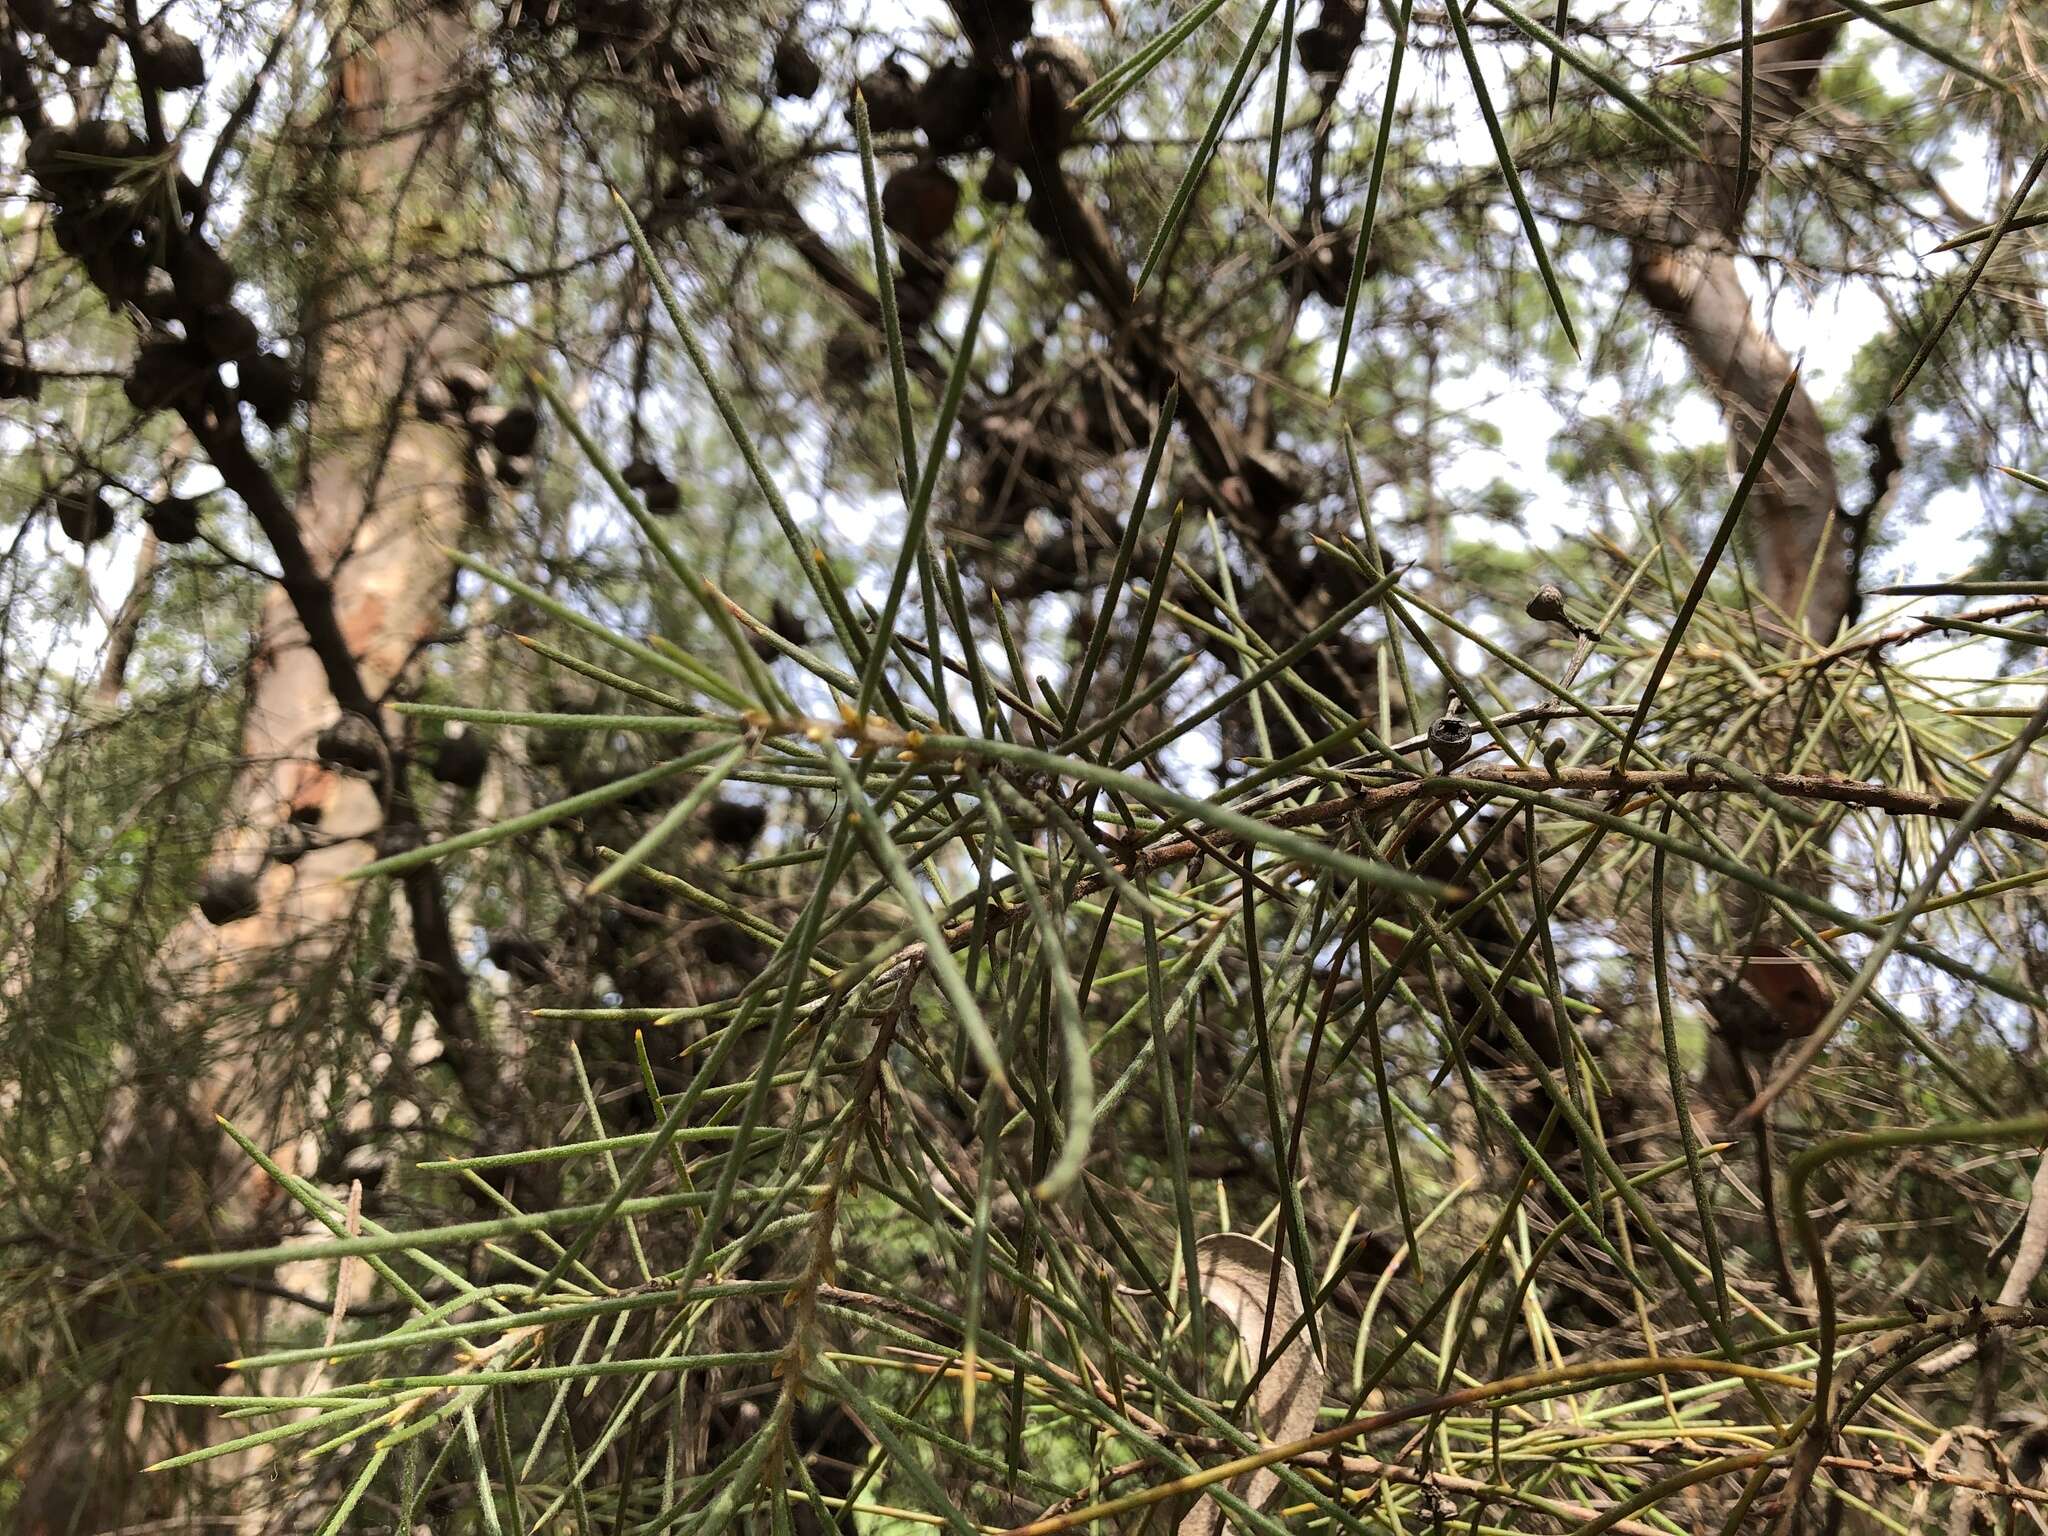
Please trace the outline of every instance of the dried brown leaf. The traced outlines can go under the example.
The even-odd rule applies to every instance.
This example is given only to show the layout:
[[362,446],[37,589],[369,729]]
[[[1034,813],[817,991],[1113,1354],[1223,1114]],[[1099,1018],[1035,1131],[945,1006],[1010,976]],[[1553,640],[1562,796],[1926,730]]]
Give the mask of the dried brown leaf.
[[[1230,1319],[1247,1354],[1255,1362],[1299,1320],[1305,1304],[1295,1269],[1267,1244],[1244,1234],[1228,1233],[1205,1236],[1196,1246],[1202,1298]],[[1261,1438],[1268,1443],[1287,1443],[1312,1433],[1329,1378],[1305,1331],[1296,1334],[1262,1378],[1254,1398]],[[1178,1536],[1221,1536],[1226,1520],[1225,1510],[1213,1496],[1205,1495],[1182,1520]],[[1278,1487],[1278,1473],[1267,1467],[1233,1481],[1231,1491],[1257,1511],[1263,1509]],[[1280,1268],[1277,1289],[1271,1284],[1276,1259]]]

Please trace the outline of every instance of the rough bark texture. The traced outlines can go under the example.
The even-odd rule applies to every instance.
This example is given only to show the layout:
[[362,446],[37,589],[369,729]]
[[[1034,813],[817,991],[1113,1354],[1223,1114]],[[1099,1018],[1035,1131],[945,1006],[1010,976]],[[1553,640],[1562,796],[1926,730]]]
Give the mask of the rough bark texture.
[[[341,878],[373,857],[379,828],[414,819],[382,703],[445,617],[452,582],[442,546],[458,542],[468,510],[469,459],[461,433],[420,421],[404,408],[410,379],[477,355],[482,327],[473,307],[432,299],[386,301],[431,250],[440,215],[463,200],[461,116],[454,99],[467,24],[433,8],[413,7],[394,25],[343,34],[334,97],[339,220],[327,283],[308,326],[317,390],[299,493],[289,500],[250,449],[234,406],[214,392],[182,410],[194,442],[256,519],[285,579],[266,596],[249,675],[240,772],[215,842],[211,869],[255,876],[259,903],[253,915],[215,927],[194,911],[159,957],[167,1002],[162,1035],[180,1058],[196,1040],[204,1066],[182,1084],[154,1062],[133,1062],[135,1086],[116,1108],[101,1159],[105,1175],[132,1197],[159,1241],[189,1247],[280,1215],[277,1191],[224,1141],[212,1119],[225,1114],[293,1171],[311,1174],[322,1122],[347,1108],[347,1084],[306,1081],[280,1025],[321,1004],[337,949],[367,891]],[[28,1457],[19,1516],[24,1533],[97,1532],[142,1515],[240,1506],[242,1529],[274,1525],[279,1486],[244,1459],[210,1465],[203,1482],[142,1478],[139,1464],[206,1431],[201,1423],[143,1412],[110,1384],[54,1424]],[[163,1351],[183,1380],[151,1380],[164,1390],[220,1390],[217,1361],[257,1349],[279,1303],[262,1291],[219,1288],[194,1297],[190,1335]],[[413,942],[451,1061],[473,1092],[481,1054],[432,875],[405,884]],[[345,710],[375,722],[383,775],[345,774],[317,759],[315,738]],[[268,859],[272,831],[293,819],[317,823],[318,845],[292,864]]]
[[[1659,190],[1653,212],[1633,242],[1631,275],[1635,288],[1670,323],[1703,379],[1719,400],[1730,429],[1730,463],[1736,474],[1750,461],[1769,413],[1792,368],[1789,358],[1756,317],[1738,274],[1735,252],[1746,212],[1775,148],[1785,141],[1812,91],[1822,61],[1841,29],[1838,24],[1755,47],[1755,163],[1743,175],[1736,97],[1723,101],[1700,160],[1681,168],[1672,187]],[[1852,604],[1851,530],[1839,511],[1837,478],[1819,413],[1803,385],[1796,390],[1746,514],[1752,558],[1766,599],[1785,621],[1827,643]],[[1836,11],[1828,0],[1787,0],[1757,29],[1761,32]]]

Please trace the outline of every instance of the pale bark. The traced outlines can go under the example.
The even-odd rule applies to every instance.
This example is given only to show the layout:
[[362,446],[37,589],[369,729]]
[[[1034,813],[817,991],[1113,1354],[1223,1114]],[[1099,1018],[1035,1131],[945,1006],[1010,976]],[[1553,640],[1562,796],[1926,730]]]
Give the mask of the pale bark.
[[[300,975],[318,968],[363,890],[340,880],[375,856],[371,840],[388,813],[375,780],[335,770],[314,757],[315,737],[341,713],[373,713],[388,740],[394,723],[380,709],[387,692],[446,616],[451,568],[442,548],[458,542],[466,515],[467,457],[460,435],[406,413],[400,399],[406,381],[473,358],[480,338],[474,313],[438,298],[378,305],[377,281],[403,282],[407,250],[375,248],[388,237],[428,244],[443,209],[461,202],[460,117],[449,105],[466,26],[428,9],[343,58],[337,83],[344,149],[338,276],[322,297],[325,312],[363,315],[320,332],[310,450],[292,516],[354,671],[356,697],[336,697],[331,659],[323,655],[296,594],[281,585],[266,596],[251,678],[241,753],[248,764],[215,847],[215,867],[260,870],[261,909],[253,918],[211,929],[195,916],[180,952],[199,968],[228,980],[260,962],[282,987],[292,981],[274,965],[283,956]],[[316,814],[323,843],[293,866],[263,864],[271,832],[282,821]]]
[[[1774,150],[1785,142],[1810,96],[1820,65],[1840,29],[1838,25],[1755,47],[1755,163],[1740,175],[1741,143],[1734,94],[1721,104],[1699,161],[1679,168],[1674,184],[1660,189],[1633,243],[1631,277],[1636,290],[1670,323],[1703,381],[1717,397],[1730,431],[1730,466],[1737,475],[1754,454],[1764,424],[1791,371],[1791,360],[1758,320],[1739,276],[1736,252],[1745,214]],[[1752,557],[1764,596],[1781,617],[1824,643],[1831,641],[1852,602],[1851,532],[1840,512],[1837,479],[1826,435],[1812,398],[1803,385],[1797,388],[1745,515]],[[1838,10],[1827,0],[1784,0],[1759,32]]]
[[[266,596],[249,674],[238,776],[214,844],[213,866],[257,874],[260,905],[252,917],[214,927],[194,911],[159,954],[167,1037],[202,1060],[197,1078],[175,1084],[143,1061],[113,1114],[101,1170],[146,1209],[161,1241],[183,1247],[288,1215],[276,1189],[220,1136],[212,1116],[225,1114],[293,1171],[311,1173],[321,1127],[347,1110],[351,1084],[303,1081],[281,1025],[322,1012],[330,968],[368,890],[341,879],[374,857],[373,837],[387,820],[413,817],[400,774],[377,780],[338,772],[314,757],[315,736],[345,708],[375,719],[386,742],[398,740],[385,697],[446,618],[452,570],[442,548],[459,541],[468,512],[471,463],[460,433],[420,421],[405,408],[409,380],[479,353],[483,326],[473,304],[400,297],[412,269],[434,253],[446,214],[467,202],[459,96],[467,23],[435,6],[406,6],[395,20],[337,38],[337,220],[330,282],[309,328],[316,395],[298,495],[289,503],[247,445],[238,422],[205,404],[183,412],[196,443],[255,517],[285,579]],[[144,1514],[236,1510],[243,1529],[262,1529],[283,1487],[240,1457],[191,1482],[139,1478],[137,1464],[164,1449],[176,1421],[143,1414],[110,1385],[49,1428],[28,1458],[19,1516],[24,1532],[97,1531]],[[403,887],[427,989],[453,1062],[447,1020],[468,1021],[457,1068],[473,1098],[480,1053],[432,874]],[[221,1288],[190,1315],[195,1380],[159,1384],[182,1390],[220,1390],[208,1362],[257,1348],[280,1304],[262,1291]],[[292,865],[266,859],[272,830],[294,815],[318,814],[321,845]],[[320,314],[351,316],[321,328]]]

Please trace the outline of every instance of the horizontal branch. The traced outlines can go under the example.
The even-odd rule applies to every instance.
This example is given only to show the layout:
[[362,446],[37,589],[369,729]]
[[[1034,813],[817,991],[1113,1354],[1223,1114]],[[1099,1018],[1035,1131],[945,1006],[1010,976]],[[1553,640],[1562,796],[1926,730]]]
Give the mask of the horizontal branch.
[[[1921,816],[1957,822],[1971,809],[1965,797],[1916,792],[1881,783],[1829,776],[1772,772],[1739,774],[1703,765],[1695,767],[1617,771],[1611,768],[1480,767],[1456,776],[1421,778],[1378,786],[1277,812],[1262,823],[1276,831],[1319,827],[1416,803],[1469,797],[1493,786],[1520,791],[1574,793],[1604,798],[1652,792],[1771,794],[1794,800],[1857,806],[1896,816]],[[1113,866],[1119,878],[1139,879],[1214,851],[1215,842],[1241,843],[1232,833],[1191,834],[1135,851],[1105,829],[1096,829],[1102,844],[1123,856]],[[2048,817],[2014,807],[1994,807],[1977,819],[1980,829],[2003,831],[2048,844]],[[980,924],[985,935],[1002,929],[1029,910],[1020,904],[996,902],[978,917],[963,917],[942,930],[949,949],[967,941]],[[875,969],[879,982],[895,978],[927,956],[927,945],[922,940],[901,948]],[[1072,888],[1074,897],[1098,893],[1112,882],[1099,871],[1085,876]],[[818,720],[813,740],[835,735],[862,736],[858,728]],[[891,738],[893,747],[915,747],[910,737]],[[962,745],[949,739],[947,751]]]
[[[1754,785],[1790,799],[1858,806],[1890,814],[1958,821],[1971,807],[1969,797],[1917,792],[1882,783],[1820,775],[1768,772],[1738,775],[1709,766],[1617,771],[1604,768],[1477,768],[1453,778],[1424,778],[1361,791],[1330,802],[1301,807],[1273,817],[1274,824],[1287,827],[1320,824],[1355,814],[1369,814],[1421,799],[1449,799],[1470,793],[1473,781],[1525,789],[1597,794],[1649,793],[1659,790],[1700,793],[1751,792]],[[1994,807],[1980,819],[1980,826],[2048,843],[2048,817],[2013,807]],[[1196,851],[1191,843],[1178,856],[1187,859]]]

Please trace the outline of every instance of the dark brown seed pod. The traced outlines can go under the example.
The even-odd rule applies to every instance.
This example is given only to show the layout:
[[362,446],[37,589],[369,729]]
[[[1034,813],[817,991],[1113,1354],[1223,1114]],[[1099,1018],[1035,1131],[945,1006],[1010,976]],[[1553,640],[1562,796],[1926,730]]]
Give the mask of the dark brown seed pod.
[[1774,945],[1761,943],[1751,948],[1735,974],[1704,995],[1704,1002],[1720,1033],[1746,1051],[1772,1052],[1790,1040],[1810,1035],[1825,1019],[1833,1004],[1833,993],[1815,961]]
[[237,361],[247,357],[259,350],[261,338],[256,323],[231,303],[207,306],[200,317],[199,338],[207,353],[218,362]]
[[807,644],[809,637],[807,625],[801,615],[780,597],[773,599],[771,606],[771,626],[779,637],[793,645],[800,646]]
[[895,279],[897,305],[902,329],[908,334],[923,326],[935,312],[947,286],[948,268],[945,262],[915,248],[907,247],[902,252],[901,269]]
[[501,454],[516,457],[531,454],[537,440],[538,428],[538,415],[530,406],[516,405],[507,408],[498,416],[491,429],[492,444]]
[[36,400],[40,396],[42,377],[30,364],[25,348],[15,341],[0,338],[0,399]]
[[142,85],[161,91],[179,92],[197,89],[204,85],[206,76],[201,51],[197,43],[171,30],[163,18],[159,17],[142,28],[133,56],[137,78]]
[[437,781],[462,789],[475,789],[482,781],[489,764],[489,748],[483,737],[471,729],[461,735],[444,735],[428,770]]
[[80,259],[92,283],[109,298],[110,307],[139,299],[146,289],[150,270],[149,252],[155,245],[155,219],[141,211],[135,191],[123,188],[105,192],[66,194],[69,201],[52,219],[51,228],[60,249]]
[[[781,598],[772,599],[769,626],[776,636],[794,646],[802,647],[808,643],[808,630],[801,616]],[[753,641],[753,650],[765,661],[773,660],[781,654],[780,650],[758,635]]]
[[[1355,260],[1355,239],[1348,230],[1324,230],[1320,232],[1304,229],[1280,243],[1282,261],[1298,262],[1306,279],[1309,291],[1331,308],[1341,308],[1347,301]],[[1366,276],[1371,277],[1380,268],[1377,256],[1368,259]]]
[[189,342],[159,333],[141,344],[122,390],[138,412],[159,412],[195,398],[213,367],[213,359]]
[[1545,584],[1537,589],[1526,605],[1525,611],[1528,616],[1541,622],[1570,625],[1571,621],[1567,612],[1562,590],[1554,584]]
[[848,321],[836,328],[827,340],[824,350],[824,366],[827,378],[840,387],[855,386],[866,380],[872,372],[881,355],[881,348],[871,327],[856,321]]
[[481,405],[491,389],[491,377],[487,371],[473,364],[455,364],[443,369],[440,377],[456,412],[465,414]]
[[385,750],[376,728],[362,716],[345,712],[320,732],[316,739],[315,748],[317,757],[329,766],[365,775],[379,773],[385,761]]
[[1825,1020],[1835,997],[1820,966],[1812,959],[1774,944],[1753,945],[1740,971],[1740,980],[1762,997],[1786,1036],[1802,1038],[1813,1033]]
[[1296,38],[1296,50],[1304,68],[1313,75],[1330,76],[1342,74],[1348,65],[1352,53],[1339,36],[1326,27],[1318,25],[1300,30]]
[[289,867],[295,864],[312,850],[314,839],[307,827],[297,822],[287,821],[276,825],[270,833],[267,850],[268,857],[272,862]]
[[810,52],[795,35],[787,35],[777,43],[772,60],[772,76],[775,95],[785,99],[810,99],[822,85],[822,70]]
[[152,252],[157,248],[161,229],[158,204],[135,187],[119,186],[95,196],[92,201],[75,210],[80,215],[82,227],[82,243],[87,254],[124,247]]
[[934,155],[953,155],[986,145],[989,131],[989,115],[1000,81],[995,71],[969,60],[955,59],[941,63],[931,71],[918,94],[917,109],[919,127]]
[[167,496],[144,506],[143,518],[160,542],[169,545],[185,545],[198,539],[201,504],[198,500],[174,496]]
[[958,212],[960,193],[958,181],[937,162],[927,161],[899,170],[890,176],[882,191],[883,222],[902,239],[921,248],[935,247],[948,232]]
[[202,310],[210,306],[229,303],[236,279],[232,266],[202,236],[187,234],[171,251],[166,267],[180,296],[189,304]]
[[81,545],[90,545],[106,537],[115,527],[114,513],[101,486],[83,481],[74,481],[59,487],[51,493],[50,500],[60,527],[67,536]]
[[[118,119],[94,118],[75,123],[72,128],[72,148],[78,155],[97,160],[121,162],[146,158],[149,152],[141,138],[124,122]],[[120,175],[121,166],[102,167],[102,173],[111,178]]]
[[122,304],[138,302],[146,290],[150,271],[149,258],[143,246],[130,239],[122,239],[86,254],[83,263],[89,279],[105,296],[110,310],[118,309]]
[[93,12],[87,4],[78,3],[52,9],[44,30],[44,37],[54,55],[66,64],[79,68],[91,66],[97,62],[106,44],[113,36],[113,27]]
[[247,403],[265,426],[275,430],[285,426],[302,395],[302,382],[297,371],[286,358],[259,353],[237,363],[240,398]]
[[644,507],[651,514],[664,516],[676,514],[681,508],[680,488],[670,479],[664,475],[642,488],[639,493]]
[[1297,52],[1304,66],[1311,74],[1337,78],[1346,72],[1362,38],[1366,11],[1360,0],[1326,0],[1315,26],[1305,28],[1296,36]]
[[50,220],[49,227],[59,249],[69,256],[81,257],[96,243],[97,235],[89,211],[75,207],[66,207],[58,210]]
[[196,904],[203,917],[213,926],[220,926],[254,916],[261,909],[256,880],[248,874],[224,868],[215,868],[202,875],[196,891]]
[[1096,70],[1083,49],[1068,38],[1033,37],[1024,46],[1021,57],[1027,71],[1038,77],[1049,80],[1056,88],[1057,99],[1064,108],[1096,81]]
[[627,463],[621,471],[621,479],[629,488],[640,490],[664,481],[668,478],[658,463],[645,457],[636,457]]
[[998,91],[991,106],[990,135],[997,152],[1013,163],[1034,164],[1032,156],[1055,157],[1069,145],[1081,117],[1075,100],[1096,79],[1092,63],[1076,44],[1063,38],[1031,37],[1021,51],[1022,77],[1015,87]]
[[768,808],[760,804],[726,799],[720,796],[704,807],[701,813],[705,830],[718,844],[737,849],[743,849],[751,845],[765,828]]
[[[859,80],[857,88],[866,101],[871,131],[878,134],[910,131],[917,127],[917,89],[907,70],[895,60],[890,60]],[[853,116],[849,105],[848,117]]]
[[505,930],[491,935],[486,951],[487,959],[525,986],[546,982],[552,976],[547,950],[518,930]]
[[1001,159],[992,162],[982,181],[981,194],[983,201],[990,206],[1013,206],[1020,200],[1020,185],[1016,169]]
[[1474,732],[1468,722],[1455,715],[1445,715],[1433,722],[1427,733],[1429,749],[1436,758],[1442,770],[1448,772],[1470,753]]
[[142,152],[142,146],[126,124],[114,120],[90,119],[81,122],[43,127],[30,138],[24,156],[25,167],[49,196],[60,201],[74,201],[104,191],[117,181],[128,164]]

